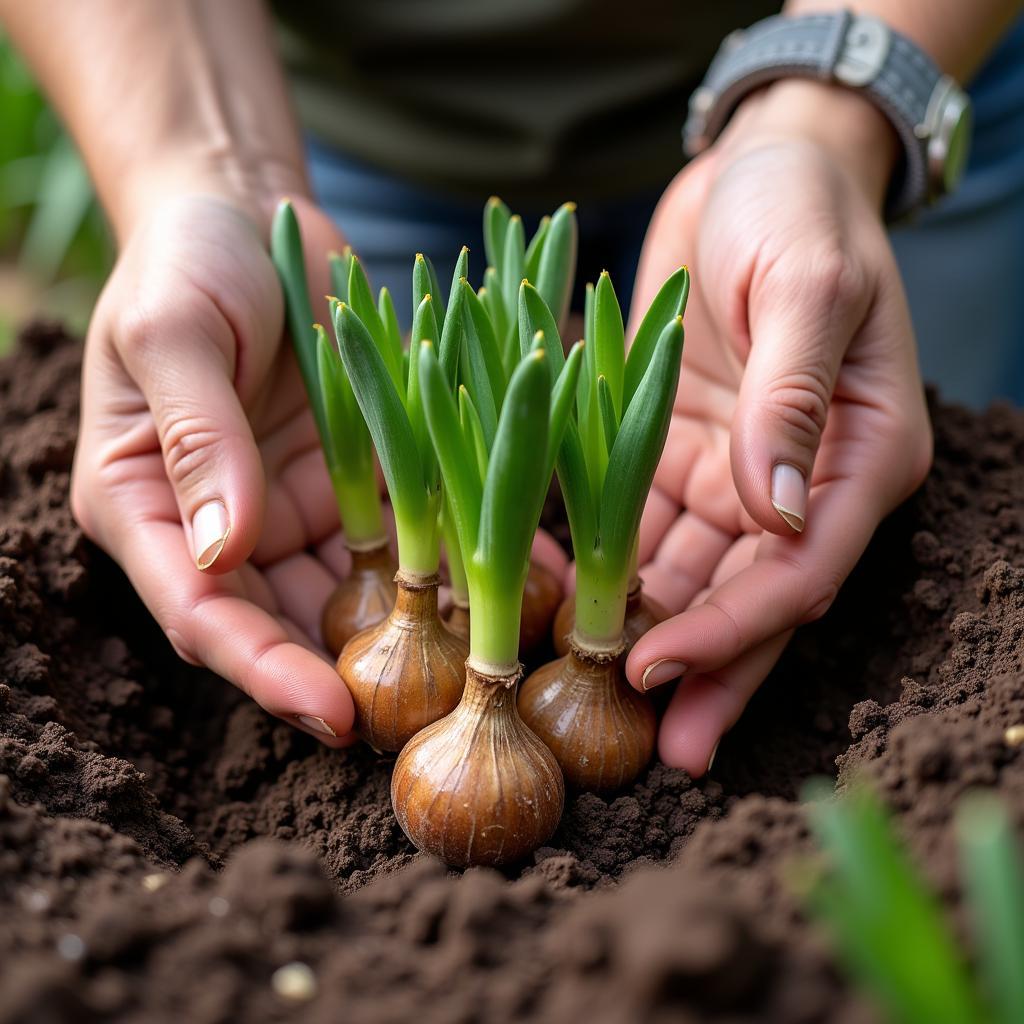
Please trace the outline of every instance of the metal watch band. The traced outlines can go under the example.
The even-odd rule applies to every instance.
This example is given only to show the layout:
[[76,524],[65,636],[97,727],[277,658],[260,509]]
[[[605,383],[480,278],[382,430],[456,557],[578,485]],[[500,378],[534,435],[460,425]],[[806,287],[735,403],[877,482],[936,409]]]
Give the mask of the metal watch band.
[[863,92],[890,121],[901,139],[906,157],[901,176],[893,184],[887,205],[889,219],[898,219],[949,189],[961,168],[949,166],[951,160],[963,158],[960,151],[951,156],[951,137],[969,108],[969,102],[952,78],[945,75],[919,47],[875,18],[844,11],[795,17],[772,16],[726,37],[701,86],[692,96],[684,132],[684,147],[688,155],[697,155],[717,138],[740,101],[755,88],[784,77],[804,77],[840,84]]

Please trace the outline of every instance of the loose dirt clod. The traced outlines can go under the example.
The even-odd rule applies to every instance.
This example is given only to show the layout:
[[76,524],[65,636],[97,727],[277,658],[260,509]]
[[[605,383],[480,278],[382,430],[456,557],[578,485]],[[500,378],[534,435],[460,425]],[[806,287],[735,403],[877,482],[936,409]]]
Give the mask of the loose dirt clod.
[[[820,934],[806,924],[788,879],[801,872],[811,846],[796,796],[807,777],[866,773],[898,815],[900,830],[949,904],[958,899],[951,814],[962,791],[975,786],[997,788],[1021,823],[1024,815],[1024,747],[1008,744],[1005,733],[1024,722],[1024,414],[1000,406],[981,416],[936,406],[936,469],[920,493],[884,524],[826,620],[803,629],[744,717],[722,743],[711,781],[655,764],[620,795],[574,795],[555,836],[524,865],[454,874],[414,852],[396,824],[387,797],[392,763],[361,747],[335,753],[266,714],[213,676],[179,663],[118,571],[73,525],[66,497],[78,408],[79,347],[54,327],[34,325],[0,368],[0,1022],[336,1022],[565,1021],[851,1022],[877,1019],[850,990]],[[297,1003],[276,994],[274,972],[298,962],[314,973],[316,998]],[[143,881],[154,874],[167,879],[155,892]]]

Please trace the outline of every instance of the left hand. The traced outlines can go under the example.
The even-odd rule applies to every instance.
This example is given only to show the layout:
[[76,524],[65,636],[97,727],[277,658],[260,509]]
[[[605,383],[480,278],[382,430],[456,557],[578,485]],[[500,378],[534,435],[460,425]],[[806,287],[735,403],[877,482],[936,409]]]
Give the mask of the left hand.
[[693,267],[693,286],[685,319],[687,338],[674,418],[641,526],[641,572],[648,593],[677,614],[636,643],[626,667],[632,685],[647,689],[682,677],[661,724],[659,749],[662,760],[697,777],[705,773],[722,734],[735,722],[798,626],[822,616],[865,548],[879,522],[921,483],[931,462],[931,436],[909,313],[880,212],[896,146],[890,128],[863,99],[817,83],[784,81],[747,100],[719,142],[677,176],[661,200],[645,241],[633,302],[634,317],[645,310],[660,282],[684,262]]

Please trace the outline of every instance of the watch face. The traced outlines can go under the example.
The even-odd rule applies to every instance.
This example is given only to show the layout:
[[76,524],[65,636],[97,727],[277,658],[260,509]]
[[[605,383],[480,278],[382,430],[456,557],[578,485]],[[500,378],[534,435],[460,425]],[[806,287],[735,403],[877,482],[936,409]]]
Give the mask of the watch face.
[[972,123],[970,102],[963,95],[951,99],[943,113],[940,129],[944,152],[942,171],[942,180],[944,191],[949,194],[955,189],[961,178],[966,165],[969,152]]

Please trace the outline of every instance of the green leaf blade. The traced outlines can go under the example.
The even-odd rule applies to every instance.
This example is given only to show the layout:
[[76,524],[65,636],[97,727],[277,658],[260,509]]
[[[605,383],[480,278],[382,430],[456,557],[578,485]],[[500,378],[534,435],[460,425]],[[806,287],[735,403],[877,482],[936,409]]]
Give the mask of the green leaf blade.
[[553,215],[545,238],[537,272],[536,287],[548,306],[560,327],[564,327],[567,320],[575,275],[578,243],[578,230],[574,203],[564,203]]
[[483,225],[483,231],[486,259],[489,265],[497,271],[499,275],[504,264],[505,240],[511,215],[509,208],[500,198],[492,195],[485,206]]
[[609,564],[625,568],[628,564],[645,502],[667,437],[679,376],[683,342],[683,329],[680,317],[665,326],[658,341],[653,358],[621,423],[609,456],[600,501],[599,523],[600,543]]
[[631,345],[626,362],[624,377],[624,405],[628,406],[645,373],[664,325],[675,318],[684,314],[690,287],[690,274],[685,266],[675,271],[663,284],[644,316]]
[[605,270],[600,276],[594,295],[593,306],[593,328],[594,364],[597,377],[605,377],[617,419],[621,417],[623,410],[623,385],[625,362],[625,345],[624,326],[620,306],[609,275]]

